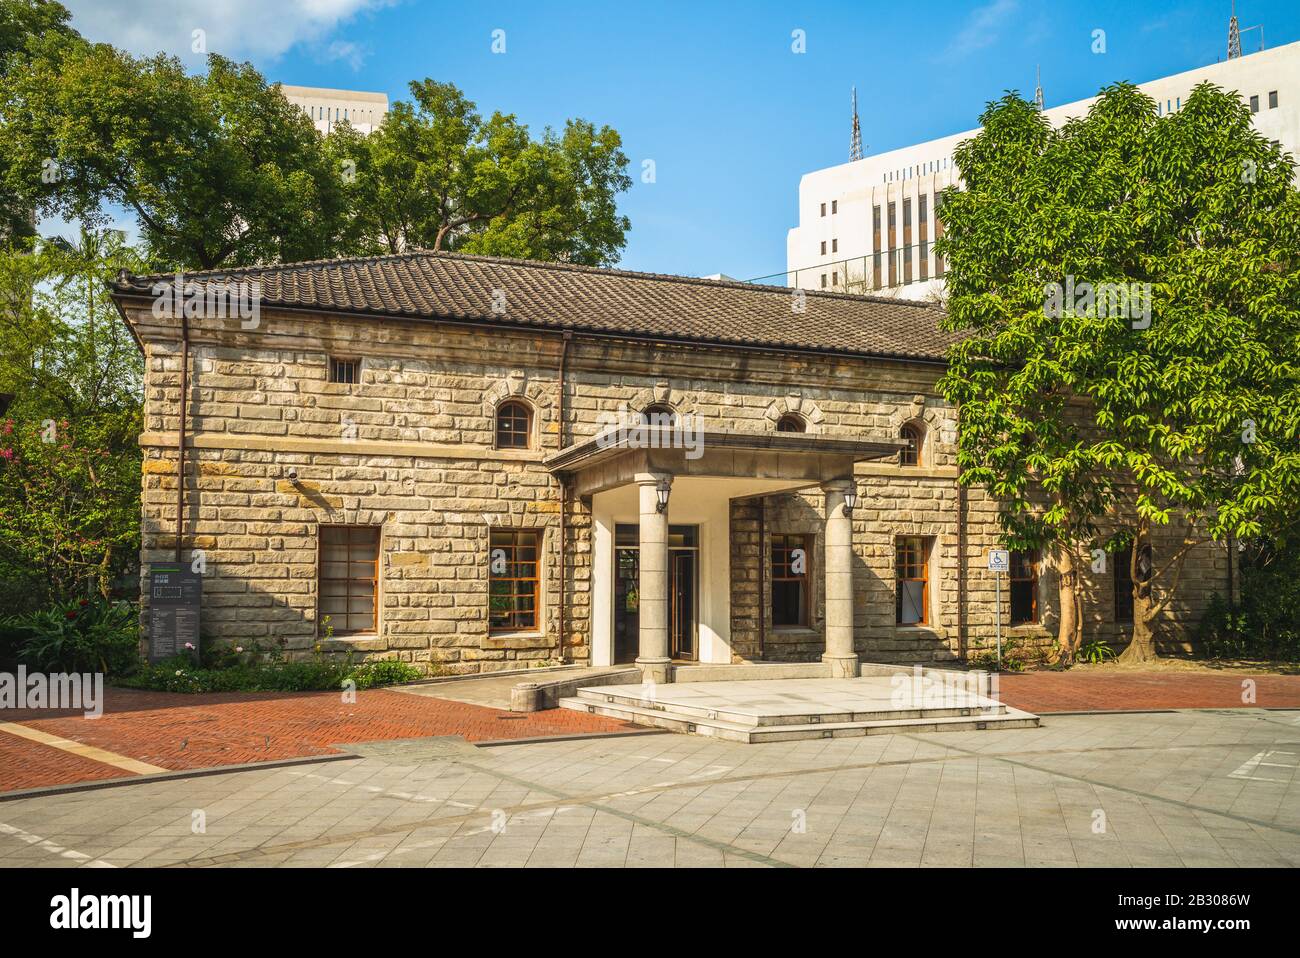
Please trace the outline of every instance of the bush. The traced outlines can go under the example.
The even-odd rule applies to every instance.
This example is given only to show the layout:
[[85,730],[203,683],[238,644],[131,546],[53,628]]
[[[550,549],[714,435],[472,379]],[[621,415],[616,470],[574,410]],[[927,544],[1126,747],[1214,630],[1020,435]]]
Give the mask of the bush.
[[1235,610],[1230,608],[1225,598],[1215,593],[1196,631],[1196,639],[1205,655],[1211,658],[1237,658],[1300,661],[1300,549],[1279,551],[1266,546],[1252,549],[1241,567],[1240,600]]
[[139,672],[119,683],[126,687],[166,692],[203,693],[247,691],[338,691],[348,679],[360,690],[412,681],[422,677],[422,672],[407,663],[388,660],[355,665],[349,660],[331,661],[318,657],[308,661],[284,661],[240,662],[221,668],[196,667],[189,657],[180,656],[159,663],[144,666]]
[[15,647],[17,661],[29,668],[45,672],[101,672],[116,676],[132,672],[139,664],[139,634],[137,609],[128,602],[114,602],[98,597],[65,602],[43,610],[11,617],[0,623],[0,636],[7,635]]

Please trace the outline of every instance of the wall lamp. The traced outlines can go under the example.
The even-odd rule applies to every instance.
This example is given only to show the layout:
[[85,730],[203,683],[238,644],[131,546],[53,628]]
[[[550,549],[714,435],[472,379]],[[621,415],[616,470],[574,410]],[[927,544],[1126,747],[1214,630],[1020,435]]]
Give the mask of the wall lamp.
[[844,494],[844,508],[846,515],[851,516],[858,502],[858,492],[855,484],[851,484]]
[[656,487],[657,507],[657,513],[665,513],[668,505],[672,484],[671,478],[664,477],[658,480]]

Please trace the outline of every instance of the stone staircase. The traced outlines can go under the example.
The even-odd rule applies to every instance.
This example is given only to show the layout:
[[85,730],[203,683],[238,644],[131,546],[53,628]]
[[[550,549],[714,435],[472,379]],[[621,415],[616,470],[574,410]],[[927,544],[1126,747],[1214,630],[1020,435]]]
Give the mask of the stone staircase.
[[849,679],[700,682],[651,688],[635,685],[578,688],[576,695],[559,699],[559,706],[648,726],[745,743],[775,742],[910,732],[964,731],[1037,727],[1038,717],[969,692],[948,690],[930,698],[905,695],[900,703],[897,684],[884,677]]

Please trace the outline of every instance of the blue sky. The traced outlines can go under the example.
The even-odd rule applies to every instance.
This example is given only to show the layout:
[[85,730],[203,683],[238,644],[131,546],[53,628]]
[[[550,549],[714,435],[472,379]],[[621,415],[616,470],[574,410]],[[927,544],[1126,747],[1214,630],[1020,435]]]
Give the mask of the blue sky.
[[[576,115],[620,130],[636,184],[620,201],[632,224],[623,267],[688,275],[723,272],[746,279],[785,270],[785,231],[796,223],[797,186],[802,173],[846,160],[850,130],[849,89],[857,84],[866,152],[880,152],[973,127],[985,102],[1012,88],[1031,97],[1039,63],[1048,106],[1094,95],[1102,85],[1123,79],[1139,82],[1213,62],[1224,55],[1230,4],[1225,0],[1031,2],[1027,0],[961,2],[686,3],[448,3],[429,0],[65,0],[83,34],[143,53],[164,49],[200,66],[190,49],[193,29],[206,30],[209,49],[252,62],[270,79],[293,84],[381,91],[402,99],[408,80],[427,76],[456,83],[486,112],[512,112],[537,131]],[[1242,27],[1263,23],[1269,48],[1300,39],[1300,5],[1293,0],[1239,0]],[[1092,53],[1093,30],[1106,30],[1106,54]],[[492,54],[492,32],[505,30],[506,53]],[[806,53],[792,53],[792,30],[806,34]],[[640,182],[645,159],[655,163],[656,183]],[[1260,30],[1245,34],[1244,50],[1258,49]]]

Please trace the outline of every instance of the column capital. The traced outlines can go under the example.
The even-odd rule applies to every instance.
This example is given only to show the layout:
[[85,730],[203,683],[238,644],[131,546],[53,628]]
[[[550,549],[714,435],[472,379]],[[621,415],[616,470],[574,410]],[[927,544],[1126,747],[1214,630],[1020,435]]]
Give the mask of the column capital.
[[671,472],[663,471],[651,471],[647,472],[636,473],[634,477],[634,482],[641,486],[649,485],[656,486],[662,481],[667,480],[670,484],[675,477]]
[[823,492],[846,492],[854,486],[855,479],[851,477],[828,480],[821,483],[820,487]]

